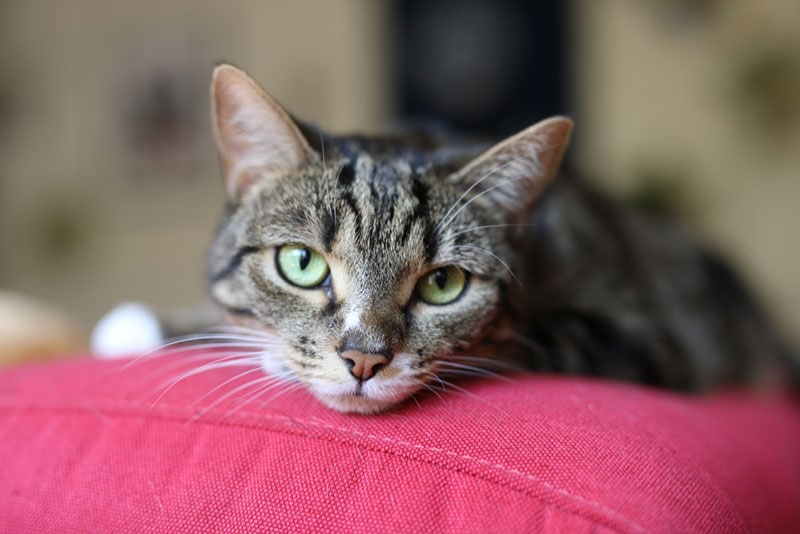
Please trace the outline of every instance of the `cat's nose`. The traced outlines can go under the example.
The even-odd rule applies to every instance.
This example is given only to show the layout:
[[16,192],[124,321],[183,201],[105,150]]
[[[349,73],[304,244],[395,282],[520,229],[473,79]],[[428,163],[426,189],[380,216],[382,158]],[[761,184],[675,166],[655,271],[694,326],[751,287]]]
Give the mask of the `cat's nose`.
[[389,363],[390,358],[381,354],[367,354],[354,350],[348,350],[341,353],[341,357],[345,362],[348,367],[351,374],[360,381],[365,381],[373,377],[382,368]]

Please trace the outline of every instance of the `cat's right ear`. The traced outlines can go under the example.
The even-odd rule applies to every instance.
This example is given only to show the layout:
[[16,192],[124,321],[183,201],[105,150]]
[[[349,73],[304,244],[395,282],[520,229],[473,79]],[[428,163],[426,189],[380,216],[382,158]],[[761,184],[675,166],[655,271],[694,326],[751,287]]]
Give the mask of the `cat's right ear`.
[[211,91],[212,123],[227,193],[231,201],[237,203],[252,186],[264,180],[303,168],[312,162],[317,156],[286,111],[243,71],[230,65],[223,64],[216,67],[212,76]]
[[539,122],[495,145],[450,177],[469,192],[474,190],[475,198],[514,219],[525,220],[543,192],[556,174],[569,142],[573,126],[572,121],[566,117],[556,116]]

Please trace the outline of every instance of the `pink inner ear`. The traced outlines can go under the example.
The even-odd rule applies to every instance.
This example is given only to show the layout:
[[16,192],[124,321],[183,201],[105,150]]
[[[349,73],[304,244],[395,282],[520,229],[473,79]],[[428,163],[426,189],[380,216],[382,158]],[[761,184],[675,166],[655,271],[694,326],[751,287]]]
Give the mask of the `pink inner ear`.
[[245,73],[231,66],[223,65],[215,70],[211,88],[214,115],[212,121],[229,194],[235,201],[258,181],[268,174],[275,175],[296,170],[308,164],[314,154],[288,114]]
[[563,117],[552,117],[536,124],[498,143],[461,169],[453,178],[467,188],[480,187],[482,200],[505,212],[513,219],[526,218],[540,196],[557,172],[563,155],[569,142],[572,125],[570,120]]

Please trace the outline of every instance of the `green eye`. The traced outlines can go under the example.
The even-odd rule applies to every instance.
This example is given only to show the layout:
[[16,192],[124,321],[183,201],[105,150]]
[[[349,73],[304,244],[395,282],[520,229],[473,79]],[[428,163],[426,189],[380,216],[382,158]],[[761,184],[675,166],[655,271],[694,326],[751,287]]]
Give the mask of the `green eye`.
[[425,275],[417,282],[416,289],[419,296],[425,303],[436,305],[441,305],[448,304],[456,300],[465,290],[467,281],[467,274],[461,269],[454,266],[447,266],[432,271]]
[[322,255],[312,249],[299,245],[284,245],[277,251],[277,266],[280,273],[291,284],[304,288],[313,288],[323,283],[327,278],[329,271],[329,267]]

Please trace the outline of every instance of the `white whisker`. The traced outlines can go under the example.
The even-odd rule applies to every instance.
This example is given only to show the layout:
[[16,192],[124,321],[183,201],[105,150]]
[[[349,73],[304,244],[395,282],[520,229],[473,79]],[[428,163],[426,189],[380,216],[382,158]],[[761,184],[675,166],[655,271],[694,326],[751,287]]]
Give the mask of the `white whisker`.
[[484,377],[488,377],[509,382],[513,382],[508,377],[484,368],[476,366],[463,364],[452,361],[440,361],[439,365],[445,369],[442,370],[446,373],[458,374],[466,376]]
[[431,371],[425,373],[438,383],[441,387],[440,390],[464,395],[485,405],[502,414],[507,415],[507,412],[499,408],[488,400],[470,391],[442,378]]
[[477,250],[486,254],[494,258],[505,267],[505,268],[520,287],[523,287],[523,285],[516,275],[504,260],[489,250],[479,246],[473,245],[457,245],[457,248],[467,248]]
[[260,367],[253,367],[253,368],[233,376],[217,385],[195,400],[192,404],[194,406],[201,402],[201,401],[227,385],[247,375],[258,372],[264,372]]
[[289,381],[278,379],[276,381],[259,386],[253,394],[223,415],[222,420],[226,419],[235,413],[259,398],[264,394],[272,390],[277,389],[278,391],[266,400],[264,404],[268,404],[282,395],[291,391],[304,387],[302,383]]
[[318,131],[321,147],[321,154],[323,165],[323,171],[327,173],[327,169],[325,152],[324,137],[321,131]]
[[[417,394],[413,393],[409,398],[414,401],[417,406],[417,407],[421,408],[421,404],[417,398]],[[426,384],[422,381],[417,380],[421,385],[423,390],[426,389]]]
[[446,228],[450,223],[466,205],[470,203],[475,197],[466,203],[455,213],[451,215],[453,211],[470,192],[495,173],[512,164],[519,158],[516,158],[494,168],[477,180],[458,198],[434,227],[434,232],[438,233]]
[[240,392],[254,386],[267,382],[268,384],[272,384],[276,382],[275,378],[269,375],[264,376],[247,382],[236,387],[219,397],[213,402],[198,412],[190,419],[189,423],[196,421],[201,417],[215,408],[226,400]]
[[[338,180],[339,176],[338,172],[334,179],[328,178],[324,136],[320,130],[319,132],[319,136],[321,148],[321,154],[323,165],[323,174],[326,178],[325,181],[326,193],[329,204],[328,205],[328,211],[333,223],[334,227],[336,226],[336,210],[335,199],[333,193],[335,186],[332,180]],[[342,172],[340,168],[339,173]]]
[[[283,376],[273,375],[265,375],[264,377],[253,380],[239,386],[229,391],[201,410],[188,423],[196,421],[201,417],[211,411],[225,401],[240,392],[249,388],[257,385],[256,390],[257,394],[248,400],[247,404],[265,392],[281,386],[285,386],[290,390],[303,385],[295,382],[286,381]],[[237,410],[242,408],[245,404],[241,403],[236,407],[222,416],[223,420]]]
[[[273,348],[282,345],[276,336],[269,337],[261,337],[215,333],[207,334],[203,333],[177,337],[168,340],[159,346],[139,354],[116,371],[115,376],[153,356],[167,356],[187,352],[203,350],[231,348]],[[211,343],[216,341],[220,343]]]
[[[445,389],[439,389],[435,388],[428,383],[422,380],[418,381],[421,386],[423,390],[431,393],[437,397],[440,401],[444,402],[445,400],[441,393]],[[419,404],[418,400],[417,402],[418,406]]]
[[449,356],[447,361],[464,362],[473,363],[482,368],[494,369],[501,372],[518,373],[526,373],[528,370],[515,364],[494,358],[490,358],[466,355],[456,355],[454,356]]
[[467,202],[463,203],[457,211],[451,215],[447,223],[442,226],[439,230],[443,230],[455,220],[457,216],[473,202],[490,193],[496,189],[523,179],[523,177],[516,177],[514,178],[510,178],[502,182],[498,183],[487,189],[482,191],[468,200]]
[[[168,348],[165,350],[159,351],[158,356],[163,355],[167,356],[187,352],[195,351],[212,352],[219,349],[236,348],[246,349],[251,348],[256,350],[271,347],[263,342],[235,340],[231,340],[226,342],[204,343],[193,343],[185,345],[178,345],[173,348]],[[278,346],[276,344],[272,346]]]
[[435,373],[431,372],[427,372],[428,375],[439,384],[442,386],[442,391],[447,391],[448,388],[467,395],[475,398],[479,398],[478,396],[471,392],[459,386],[452,382],[445,380]]
[[279,339],[279,336],[273,333],[267,331],[236,325],[218,325],[206,329],[205,331],[211,333],[217,333],[240,334],[244,336],[248,336],[253,338],[269,340]]
[[201,366],[193,368],[171,381],[168,386],[162,384],[155,389],[157,390],[166,387],[155,400],[151,408],[151,411],[161,399],[174,387],[179,383],[189,378],[198,374],[216,369],[231,367],[249,366],[258,365],[260,360],[254,360],[242,357],[244,354],[233,354],[219,359]]
[[[451,215],[449,210],[435,227],[434,230],[439,233],[443,230],[470,204],[485,195],[499,188],[523,179],[527,179],[527,176],[518,176],[520,177],[511,178],[496,184],[489,188],[482,191],[461,205],[456,212]],[[530,158],[532,156],[526,155],[515,157],[509,161],[493,169],[478,180],[457,200],[454,206],[464,198],[474,187],[493,174],[502,169],[521,160]],[[556,148],[560,145],[552,145],[536,150],[535,157],[544,152],[553,148]]]
[[519,223],[521,224],[505,224],[485,225],[467,228],[463,230],[451,234],[451,237],[455,237],[461,235],[484,229],[500,228],[517,227],[529,227],[529,224]]
[[[165,375],[183,367],[192,367],[195,363],[205,361],[213,358],[217,361],[226,358],[230,358],[233,354],[225,352],[216,351],[204,353],[194,354],[188,357],[182,357],[177,359],[171,360],[169,365],[163,363],[151,373],[146,374],[145,377],[148,381],[160,375]],[[243,361],[248,360],[258,364],[267,352],[259,350],[249,350],[233,353],[235,357]],[[162,355],[165,357],[172,356],[172,353]],[[234,345],[229,348],[234,349],[238,347]]]

